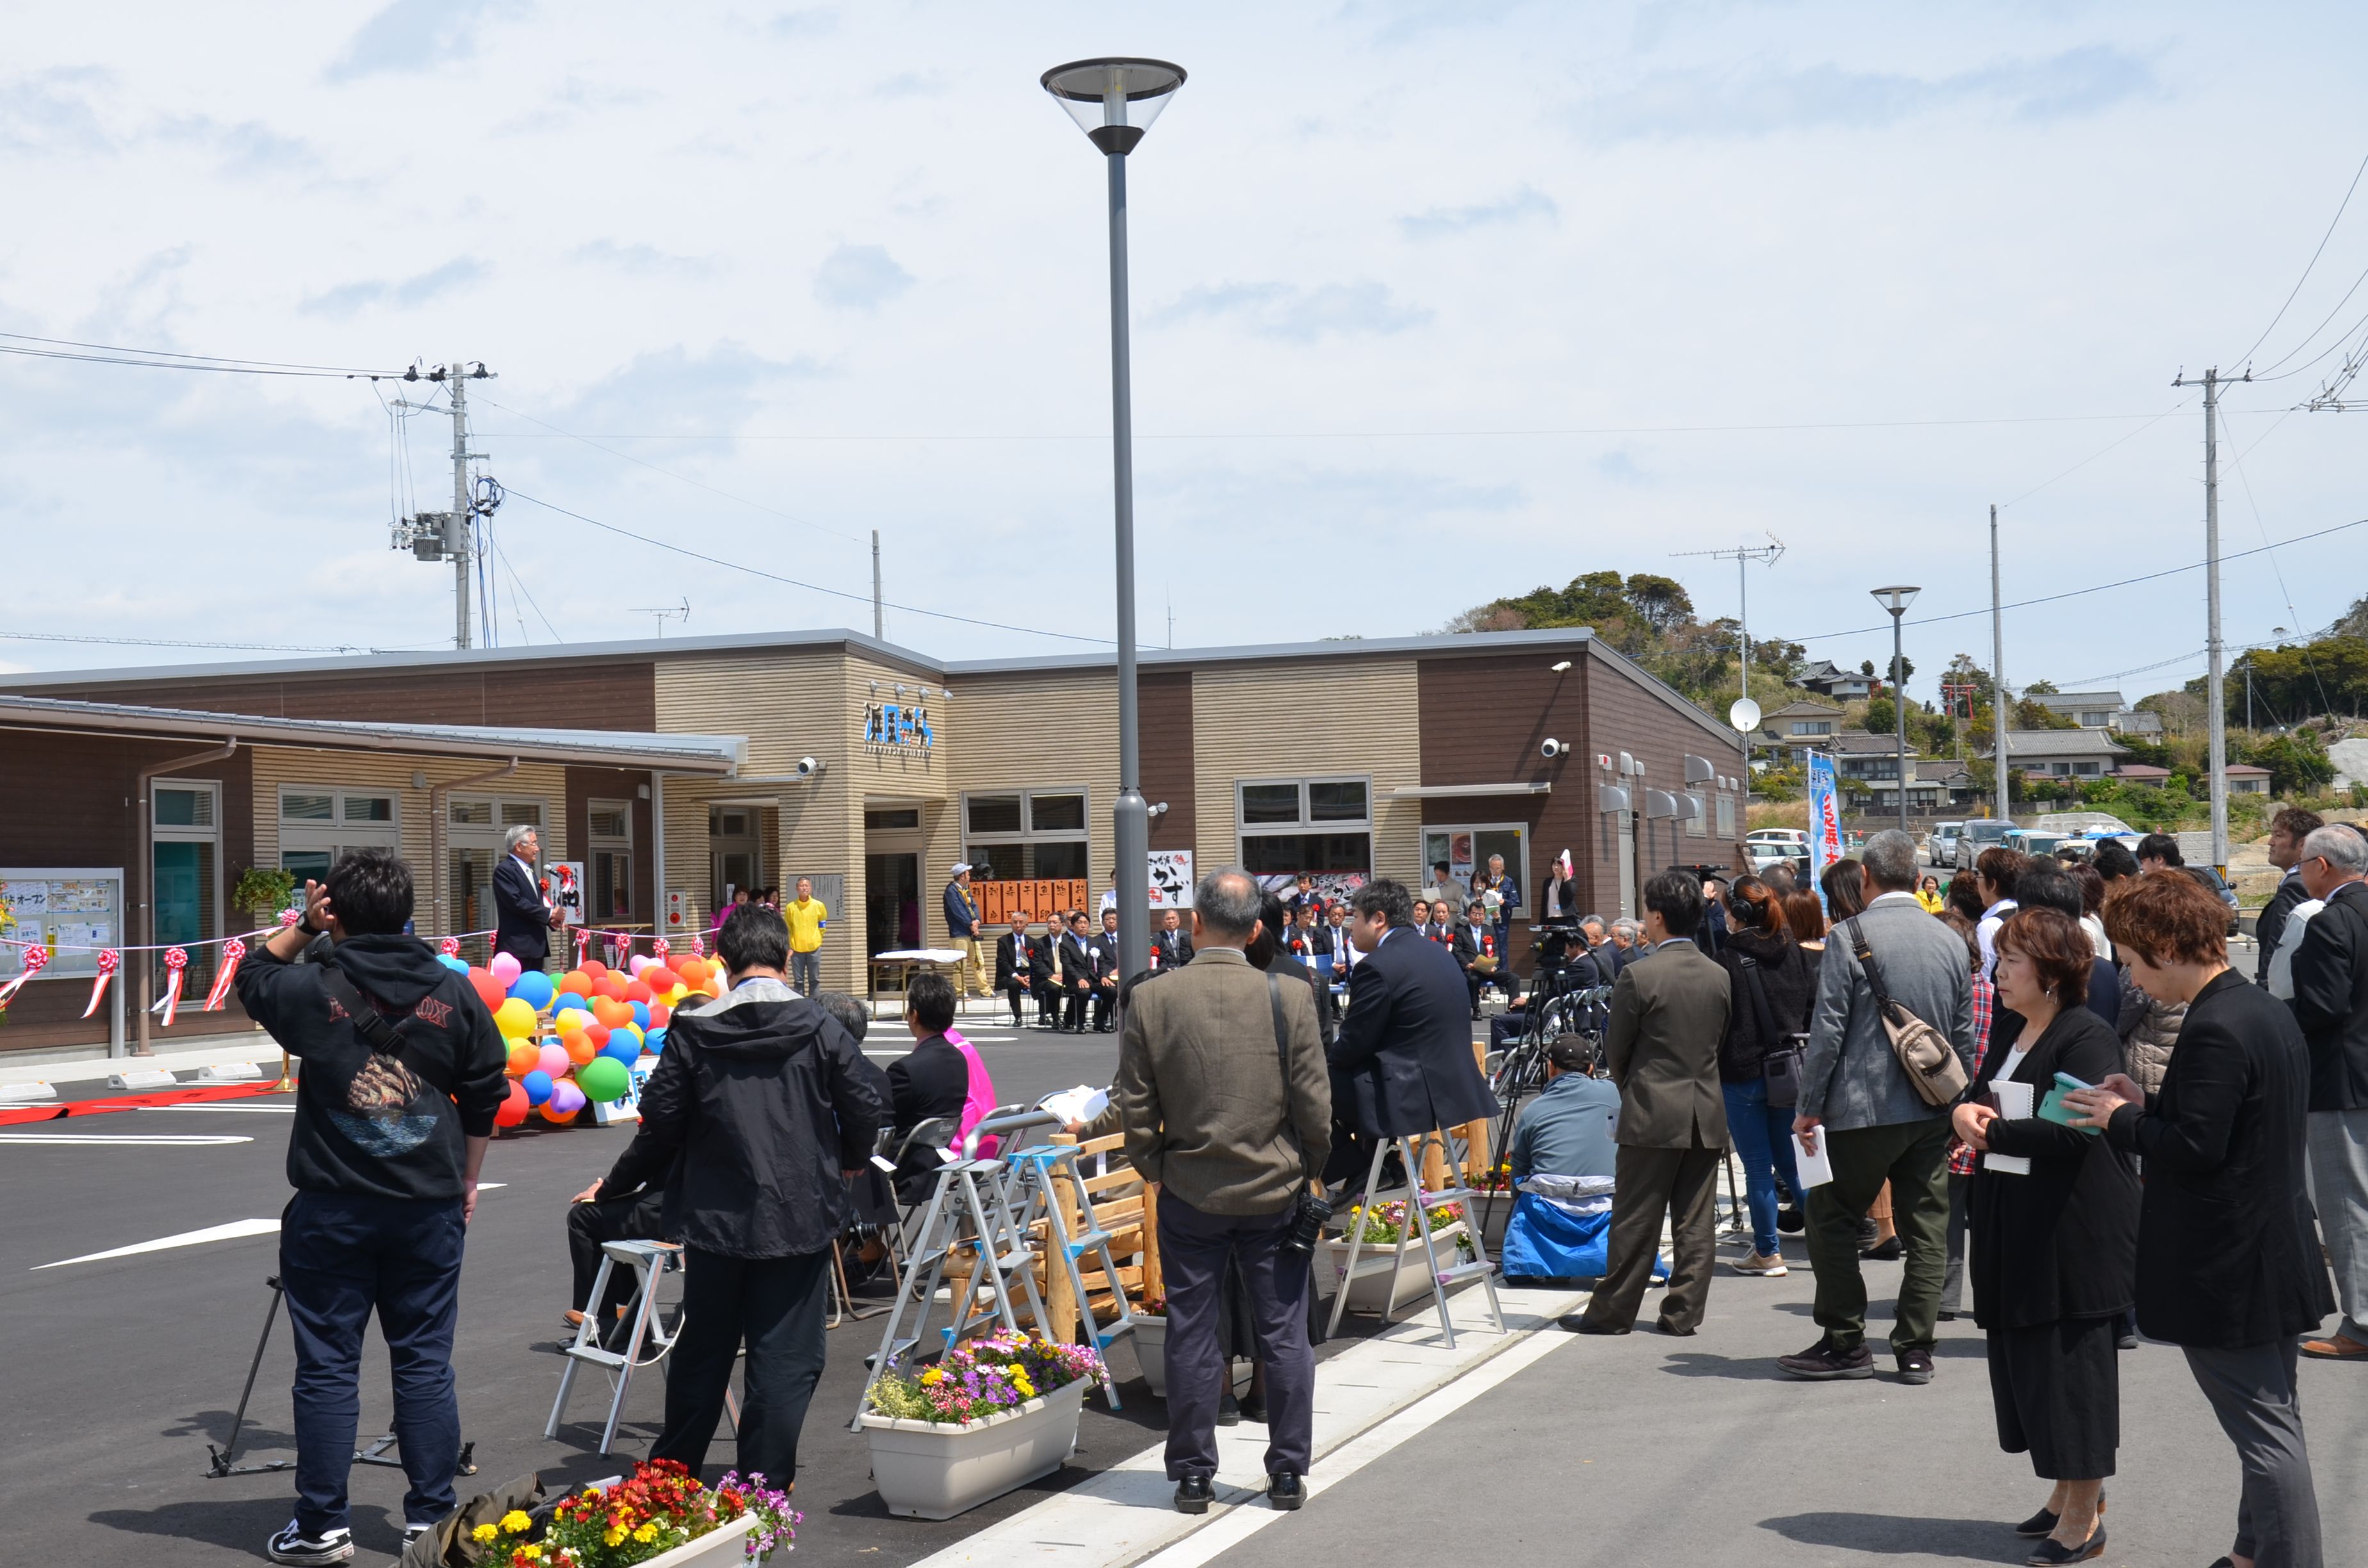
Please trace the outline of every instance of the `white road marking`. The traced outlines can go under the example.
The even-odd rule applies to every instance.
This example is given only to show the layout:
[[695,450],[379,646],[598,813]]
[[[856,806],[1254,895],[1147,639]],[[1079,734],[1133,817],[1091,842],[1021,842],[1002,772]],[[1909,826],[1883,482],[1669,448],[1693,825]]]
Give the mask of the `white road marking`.
[[78,1264],[277,1233],[281,1228],[279,1219],[248,1219],[35,1267],[35,1271]]
[[293,1114],[295,1108],[292,1104],[279,1105],[185,1104],[176,1105],[142,1107],[138,1108],[153,1111],[258,1114]]
[[56,1145],[99,1145],[207,1146],[245,1143],[255,1142],[251,1137],[229,1135],[116,1134],[79,1133],[24,1133],[0,1132],[0,1142],[10,1143]]

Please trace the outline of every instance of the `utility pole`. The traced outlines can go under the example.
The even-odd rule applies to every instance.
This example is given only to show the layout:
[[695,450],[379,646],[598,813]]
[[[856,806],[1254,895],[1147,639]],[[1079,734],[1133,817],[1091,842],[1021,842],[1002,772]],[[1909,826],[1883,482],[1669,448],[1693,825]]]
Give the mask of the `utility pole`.
[[[2177,387],[2200,385],[2203,388],[2208,678],[2211,859],[2215,871],[2225,878],[2228,857],[2225,690],[2225,652],[2222,636],[2219,532],[2218,528],[2216,424],[2219,392],[2224,383],[2215,368],[2208,368],[2199,382],[2179,375],[2172,384]],[[2252,380],[2249,368],[2242,378],[2226,379],[2246,381]]]
[[884,641],[884,624],[882,583],[881,551],[879,529],[874,528],[871,536],[872,574],[872,606],[874,612],[874,636],[876,641]]
[[[452,561],[455,574],[454,647],[466,650],[472,645],[471,571],[473,558],[473,520],[499,505],[497,494],[481,504],[472,496],[468,463],[486,456],[469,450],[465,381],[494,377],[482,362],[457,362],[422,371],[416,364],[402,379],[446,383],[452,426],[453,501],[450,512],[424,512],[396,521],[392,528],[391,548],[410,551],[419,562]],[[427,411],[432,403],[396,399],[394,408]]]
[[1993,725],[1996,814],[2001,819],[2009,819],[2009,773],[2007,735],[2010,710],[2003,672],[2002,608],[1997,504],[1991,504],[1989,510],[1990,553],[1993,634]]
[[[1770,542],[1764,546],[1673,553],[1672,558],[1697,557],[1736,560],[1738,571],[1738,698],[1748,700],[1750,646],[1748,627],[1748,564],[1755,560],[1770,566],[1784,553],[1786,546],[1771,533],[1767,535]],[[1740,730],[1738,735],[1742,756],[1742,778],[1747,801],[1751,774],[1749,760],[1750,735],[1748,730]]]

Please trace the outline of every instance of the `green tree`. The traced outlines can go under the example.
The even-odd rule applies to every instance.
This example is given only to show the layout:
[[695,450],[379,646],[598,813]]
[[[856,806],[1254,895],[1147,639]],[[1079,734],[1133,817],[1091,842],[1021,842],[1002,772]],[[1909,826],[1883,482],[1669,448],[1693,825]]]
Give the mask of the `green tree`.
[[2335,766],[2311,733],[2298,733],[2261,739],[2239,747],[2244,761],[2270,769],[2272,792],[2283,796],[2316,793],[2333,782]]

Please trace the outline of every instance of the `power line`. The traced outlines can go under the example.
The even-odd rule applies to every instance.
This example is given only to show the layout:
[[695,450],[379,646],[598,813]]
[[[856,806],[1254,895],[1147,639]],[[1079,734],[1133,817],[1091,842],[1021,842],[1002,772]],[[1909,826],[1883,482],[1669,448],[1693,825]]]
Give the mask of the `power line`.
[[0,333],[0,339],[158,359],[191,361],[216,366],[230,366],[330,374],[368,376],[384,374],[360,368],[327,366],[299,362],[279,362],[148,349],[10,333]]
[[302,645],[228,642],[177,640],[0,631],[0,640],[66,643],[317,653],[354,653],[389,652],[400,650],[350,645]]
[[0,354],[43,359],[122,365],[143,368],[306,379],[335,379],[405,380],[405,371],[347,370],[268,368],[260,364],[191,361],[184,358],[145,355],[143,351],[132,350],[116,354],[74,352],[0,343]]
[[[874,602],[870,595],[852,593],[797,579],[713,556],[668,541],[601,521],[514,489],[507,491],[508,495],[610,533],[624,537],[713,565],[838,598],[868,604]],[[1114,640],[1077,635],[961,616],[882,600],[883,607],[935,619],[985,628],[1110,646]]]
[[[2029,608],[2109,591],[2203,569],[2206,562],[2197,562],[2177,567],[2004,605],[2003,609]],[[2222,554],[2224,562],[2323,538],[2368,524],[2368,517],[2255,549]],[[1890,631],[1888,624],[1786,638],[1782,640],[1804,643]],[[1987,608],[1908,620],[1903,624],[1921,626],[1938,624],[1990,614]]]
[[2311,274],[2345,211],[2364,174],[2368,174],[2368,155],[2363,157],[2344,197],[2305,267],[2277,312],[2250,347],[2230,362],[2240,363],[2248,360],[2283,318]]
[[2012,506],[2100,459],[2185,405],[2191,399],[2183,399],[2148,419],[2145,424],[2117,438],[2102,449],[2001,506],[2002,510]]

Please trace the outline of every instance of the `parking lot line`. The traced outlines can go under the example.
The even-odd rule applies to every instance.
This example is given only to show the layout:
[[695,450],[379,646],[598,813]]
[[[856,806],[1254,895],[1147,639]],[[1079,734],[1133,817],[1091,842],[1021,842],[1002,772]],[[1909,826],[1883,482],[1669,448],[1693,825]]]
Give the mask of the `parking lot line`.
[[71,1145],[213,1146],[253,1142],[253,1137],[236,1135],[52,1133],[49,1132],[30,1133],[0,1132],[0,1143],[18,1144]]

